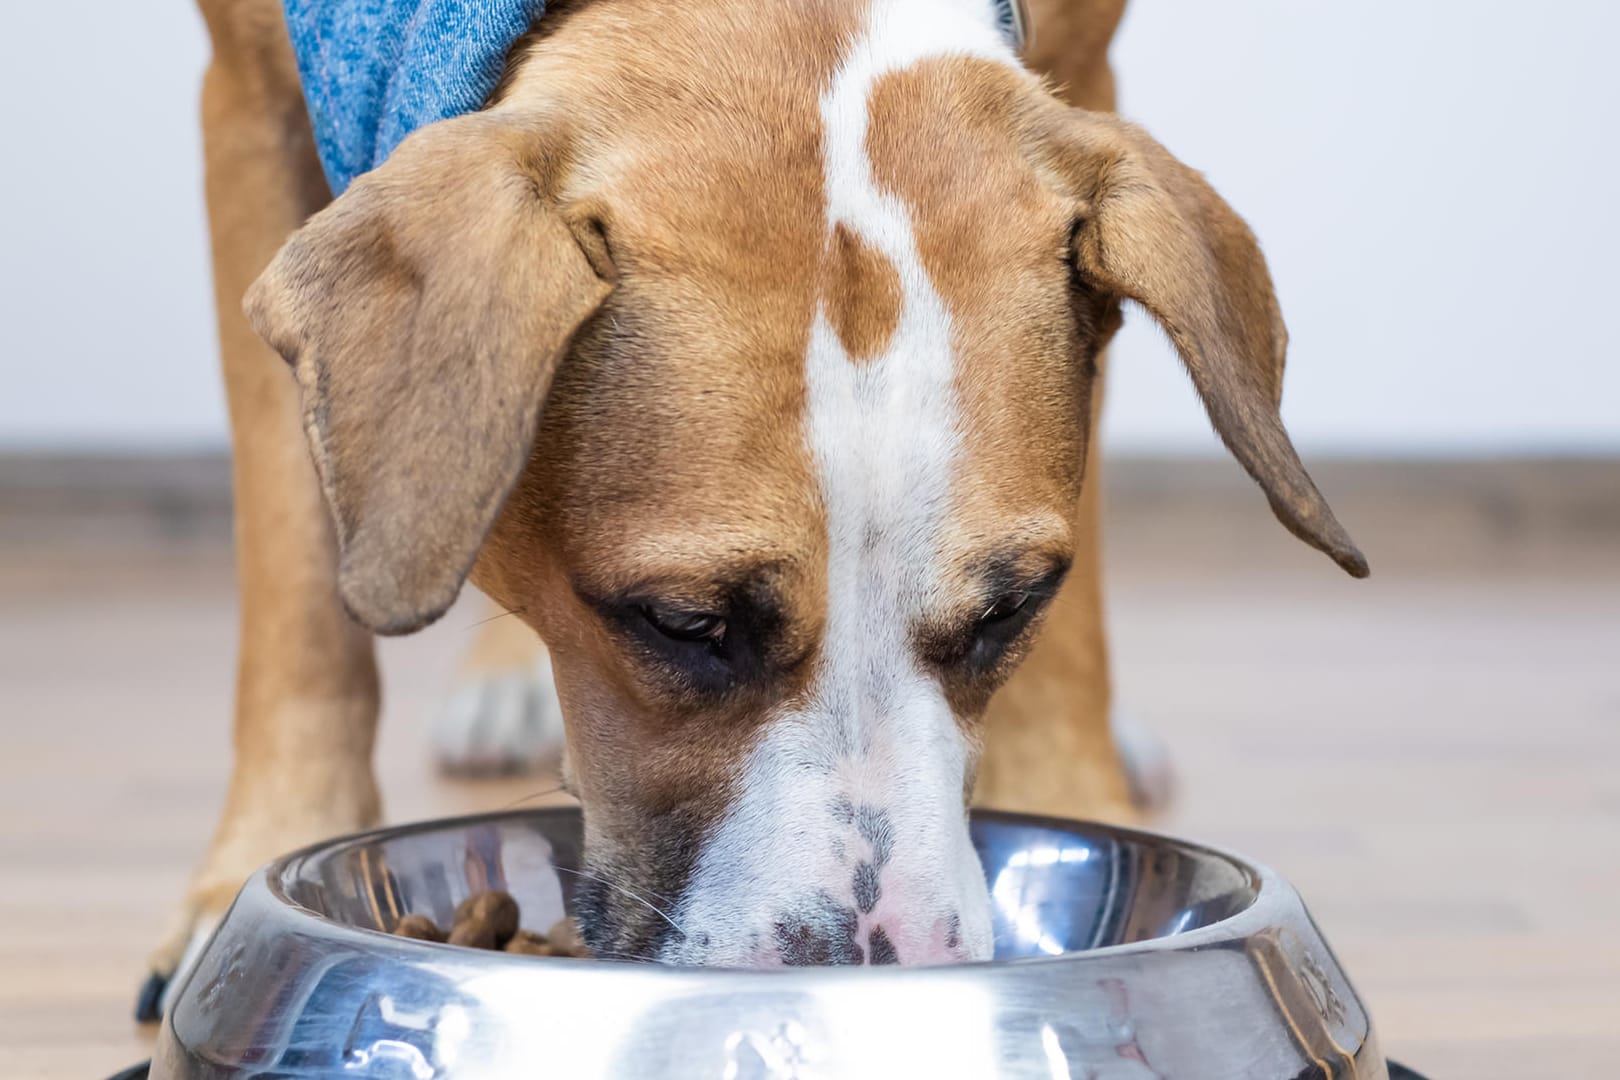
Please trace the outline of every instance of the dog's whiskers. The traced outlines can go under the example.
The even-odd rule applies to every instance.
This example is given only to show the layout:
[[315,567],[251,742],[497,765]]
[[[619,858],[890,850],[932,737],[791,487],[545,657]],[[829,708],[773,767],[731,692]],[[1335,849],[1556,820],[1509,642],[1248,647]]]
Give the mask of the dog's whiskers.
[[[659,916],[684,937],[688,936],[686,930],[670,915],[651,901],[633,890],[608,878],[585,871],[558,866],[554,866],[557,871],[572,874],[596,881],[637,901]],[[666,903],[670,903],[670,898],[659,896]]]
[[[589,872],[570,868],[556,867],[554,868],[582,876],[590,877],[616,888],[625,889],[628,888],[619,883]],[[676,901],[671,897],[649,890],[643,890],[644,895],[667,905],[674,905]]]
[[566,785],[561,782],[556,785],[521,797],[506,805],[501,809],[506,810],[514,809],[532,801],[560,793],[568,794]]
[[524,614],[527,609],[521,607],[516,609],[504,610],[500,613],[478,621],[468,625],[464,629],[469,630],[478,628],[496,620],[510,616]]
[[592,951],[590,959],[615,961],[646,962],[648,958],[620,950],[612,950],[608,951]]

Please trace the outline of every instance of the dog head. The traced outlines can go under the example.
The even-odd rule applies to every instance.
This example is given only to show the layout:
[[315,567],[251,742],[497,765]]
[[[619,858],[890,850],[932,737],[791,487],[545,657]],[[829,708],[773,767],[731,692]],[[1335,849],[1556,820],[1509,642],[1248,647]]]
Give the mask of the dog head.
[[584,807],[591,875],[582,921],[598,954],[739,965],[985,958],[991,949],[987,895],[965,826],[981,713],[1028,648],[1071,560],[1096,358],[1131,299],[1166,328],[1219,432],[1290,530],[1358,575],[1366,566],[1303,471],[1278,418],[1285,335],[1266,268],[1248,228],[1197,176],[1130,124],[1061,106],[1011,55],[979,0],[667,5],[629,0],[562,11],[524,52],[491,109],[424,128],[293,237],[248,296],[249,316],[297,372],[308,436],[339,538],[341,594],[357,620],[382,633],[410,632],[444,613],[468,575],[546,638],[567,720],[572,783]]

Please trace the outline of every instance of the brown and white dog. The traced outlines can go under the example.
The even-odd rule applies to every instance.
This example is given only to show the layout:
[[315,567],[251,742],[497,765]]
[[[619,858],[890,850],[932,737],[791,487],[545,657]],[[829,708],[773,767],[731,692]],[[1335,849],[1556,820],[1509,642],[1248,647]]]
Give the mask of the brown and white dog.
[[1222,439],[1263,489],[1284,526],[1359,577],[1367,566],[1299,464],[1278,416],[1286,337],[1264,261],[1248,228],[1203,181],[1140,130],[1114,118],[1106,49],[1124,0],[1032,2],[1036,42],[1022,62],[996,31],[987,0],[585,0],[556,6],[518,50],[486,110],[424,128],[329,206],[275,0],[202,0],[216,48],[205,91],[208,187],[235,448],[243,619],[234,779],[224,817],[175,939],[154,960],[163,972],[257,863],[292,845],[376,822],[379,805],[369,759],[378,697],[370,634],[410,633],[443,615],[469,577],[545,639],[566,718],[570,782],[584,809],[590,866],[606,885],[584,897],[584,933],[599,954],[696,964],[923,963],[989,955],[988,896],[965,828],[968,799],[1005,808],[1122,817],[1129,803],[1112,741],[1098,586],[1095,462],[1086,462],[1103,348],[1131,299],[1168,331]]

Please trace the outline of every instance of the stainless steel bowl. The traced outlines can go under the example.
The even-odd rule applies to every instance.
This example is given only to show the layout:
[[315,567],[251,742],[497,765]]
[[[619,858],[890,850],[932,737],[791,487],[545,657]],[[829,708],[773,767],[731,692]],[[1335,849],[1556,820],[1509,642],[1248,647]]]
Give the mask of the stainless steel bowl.
[[337,840],[280,859],[250,879],[178,994],[160,1037],[153,1078],[253,1078],[359,1077],[392,1080],[503,1080],[507,1078],[865,1078],[1038,1077],[1044,1080],[1338,1080],[1384,1080],[1388,1075],[1367,1012],[1293,889],[1267,869],[1195,844],[1098,825],[986,813],[975,814],[972,831],[991,889],[998,951],[994,962],[929,968],[832,968],[758,972],[513,956],[396,938],[380,932],[405,912],[425,912],[444,924],[460,898],[489,887],[508,888],[522,903],[525,926],[543,930],[567,911],[580,855],[580,822],[575,810],[541,810],[428,823]]

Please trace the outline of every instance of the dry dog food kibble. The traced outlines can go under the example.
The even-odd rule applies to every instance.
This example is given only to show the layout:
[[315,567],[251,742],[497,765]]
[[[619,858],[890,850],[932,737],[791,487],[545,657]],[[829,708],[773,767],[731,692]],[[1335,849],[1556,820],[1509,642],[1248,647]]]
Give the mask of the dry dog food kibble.
[[503,947],[506,952],[526,955],[543,956],[559,955],[545,936],[526,930],[519,930],[515,936]]
[[572,918],[565,917],[552,926],[546,934],[555,955],[578,957],[589,957],[589,950],[580,934],[578,927]]
[[429,916],[414,913],[403,916],[392,930],[394,935],[493,951],[498,950],[524,955],[587,958],[589,954],[572,919],[562,919],[544,935],[520,928],[520,910],[515,900],[505,891],[492,890],[468,896],[454,911],[451,930],[447,934]]
[[469,896],[455,909],[449,943],[485,949],[499,949],[512,939],[519,929],[519,909],[515,900],[505,891],[489,891]]
[[428,916],[420,914],[408,914],[397,923],[393,931],[395,935],[416,939],[438,942],[446,942],[447,936]]

